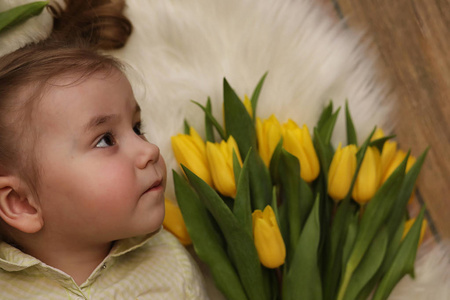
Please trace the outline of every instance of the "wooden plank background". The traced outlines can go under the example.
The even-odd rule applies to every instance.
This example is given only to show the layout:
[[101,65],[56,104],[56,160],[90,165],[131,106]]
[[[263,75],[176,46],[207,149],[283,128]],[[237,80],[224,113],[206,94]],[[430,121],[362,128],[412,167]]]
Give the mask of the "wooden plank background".
[[411,148],[413,155],[419,156],[429,145],[430,149],[419,179],[416,200],[419,205],[426,204],[431,231],[437,240],[450,237],[450,77],[450,0],[330,0],[334,6],[336,16],[343,18],[349,27],[365,31],[365,40],[370,42],[372,49],[379,54],[379,65],[381,74],[393,84],[393,92],[398,96],[398,104],[393,118],[397,120],[395,127],[398,142],[403,149]]

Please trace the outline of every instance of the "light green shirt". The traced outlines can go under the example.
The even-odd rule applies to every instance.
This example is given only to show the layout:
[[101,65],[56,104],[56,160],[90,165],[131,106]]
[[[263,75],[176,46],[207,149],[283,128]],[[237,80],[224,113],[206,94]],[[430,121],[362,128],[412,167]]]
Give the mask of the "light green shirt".
[[4,242],[0,242],[0,299],[7,300],[43,299],[47,300],[58,299],[86,299],[101,300],[124,299],[128,300],[163,299],[207,299],[201,275],[196,264],[181,244],[168,232],[162,230],[156,234],[117,241],[110,253],[82,285],[78,286],[70,276],[63,272],[50,266]]

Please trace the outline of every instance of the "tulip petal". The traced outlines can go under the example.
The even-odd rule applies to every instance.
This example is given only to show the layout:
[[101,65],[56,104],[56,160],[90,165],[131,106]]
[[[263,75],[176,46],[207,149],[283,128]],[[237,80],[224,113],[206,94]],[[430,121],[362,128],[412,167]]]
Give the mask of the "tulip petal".
[[163,223],[164,228],[168,231],[172,233],[183,245],[190,245],[192,242],[189,235],[183,218],[180,209],[171,201],[165,198],[165,215]]
[[378,188],[380,183],[381,175],[380,155],[378,151],[375,147],[368,147],[367,149],[356,179],[352,194],[353,199],[360,204],[364,204],[368,202],[374,195]]
[[[234,179],[234,174],[232,169],[228,163],[227,163],[225,155],[227,154],[228,148],[224,143],[220,144],[216,144],[207,142],[206,149],[206,154],[210,167],[211,173],[215,188],[222,194],[230,197],[234,197],[236,193],[236,187]],[[227,151],[223,150],[224,145]]]
[[334,155],[329,171],[328,176],[328,192],[331,197],[336,201],[341,200],[346,196],[350,189],[351,184],[356,170],[356,162],[357,164],[356,154],[357,150],[355,145],[349,145],[341,149],[340,146]]
[[286,251],[283,239],[273,210],[269,204],[262,213],[260,210],[255,211],[252,216],[254,242],[256,247],[259,259],[264,266],[268,268],[276,268],[285,263]]

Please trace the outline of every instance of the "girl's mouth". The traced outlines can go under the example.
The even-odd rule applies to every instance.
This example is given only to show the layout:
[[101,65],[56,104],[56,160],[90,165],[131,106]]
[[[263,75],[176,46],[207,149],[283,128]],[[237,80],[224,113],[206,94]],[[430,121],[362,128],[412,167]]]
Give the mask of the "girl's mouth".
[[160,191],[158,190],[162,189],[162,180],[160,179],[156,181],[144,192],[144,194],[148,192],[155,191]]

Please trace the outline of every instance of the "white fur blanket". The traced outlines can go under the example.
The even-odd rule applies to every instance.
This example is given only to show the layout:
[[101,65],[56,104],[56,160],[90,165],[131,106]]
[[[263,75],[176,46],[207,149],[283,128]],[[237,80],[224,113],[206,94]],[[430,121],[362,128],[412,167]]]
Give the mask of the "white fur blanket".
[[[375,82],[374,61],[363,52],[358,37],[323,13],[314,1],[234,0],[220,0],[146,1],[128,0],[128,15],[134,25],[134,31],[125,48],[113,53],[142,73],[147,89],[146,98],[142,105],[144,110],[146,129],[150,140],[156,143],[165,157],[169,170],[176,167],[170,144],[170,136],[180,132],[185,118],[201,132],[203,128],[203,117],[200,109],[191,103],[191,99],[205,103],[207,96],[211,96],[214,114],[221,120],[222,81],[225,76],[240,97],[250,94],[263,74],[269,72],[258,105],[258,116],[265,118],[273,113],[283,121],[290,117],[300,125],[306,123],[312,129],[323,107],[332,99],[337,106],[342,106],[348,98],[355,124],[362,140],[377,125],[388,128],[391,122],[387,118],[389,105],[384,85]],[[342,122],[334,133],[335,140],[345,141],[344,127]],[[173,192],[169,186],[169,195]],[[344,120],[342,112],[340,120]]]
[[[184,117],[199,131],[203,132],[203,113],[189,99],[203,103],[211,96],[215,116],[221,120],[222,80],[225,76],[239,96],[250,95],[258,80],[265,72],[269,72],[260,98],[257,115],[264,118],[273,113],[282,121],[292,118],[299,124],[305,123],[312,129],[323,107],[332,99],[336,106],[342,106],[347,98],[361,140],[377,125],[389,132],[392,125],[390,101],[396,101],[392,96],[388,99],[386,82],[378,81],[374,70],[376,61],[360,42],[359,34],[351,31],[322,11],[319,3],[309,0],[128,0],[127,14],[134,26],[134,31],[125,49],[110,52],[134,67],[141,75],[141,79],[131,78],[136,88],[137,97],[143,109],[144,129],[150,140],[159,146],[166,160],[168,169],[177,168],[170,144],[170,137],[182,131]],[[444,242],[437,246],[421,246],[416,263],[416,281],[404,278],[389,298],[399,300],[428,299],[450,299],[450,246]],[[49,29],[49,17],[44,14],[37,20],[31,20],[4,36],[0,38],[0,55],[25,43],[45,36]],[[346,141],[342,113],[334,135],[334,141]],[[0,11],[13,4],[17,5],[31,0],[0,0]],[[210,283],[209,288],[211,299],[221,299]],[[169,183],[167,194],[173,198],[173,185]]]

